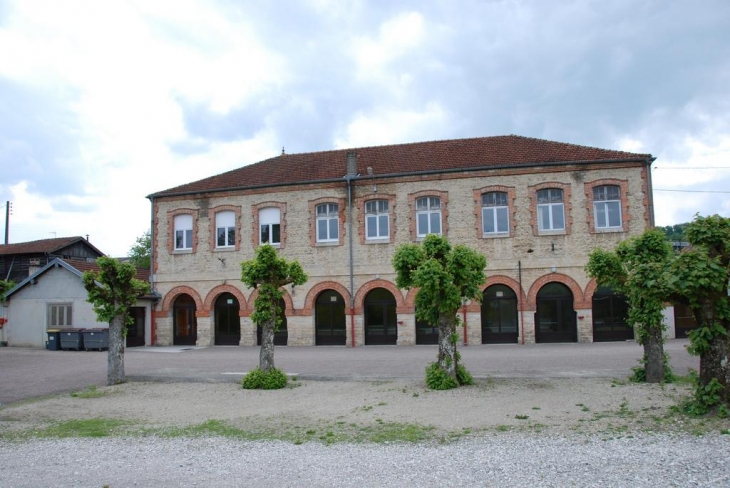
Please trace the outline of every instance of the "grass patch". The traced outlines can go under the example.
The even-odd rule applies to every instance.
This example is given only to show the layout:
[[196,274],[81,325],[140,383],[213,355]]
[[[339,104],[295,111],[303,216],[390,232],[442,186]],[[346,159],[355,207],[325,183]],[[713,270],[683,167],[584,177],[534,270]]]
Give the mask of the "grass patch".
[[97,418],[92,419],[74,420],[65,421],[50,426],[38,431],[33,431],[32,436],[40,438],[94,438],[116,436],[125,434],[132,422],[115,419]]
[[102,391],[98,390],[96,385],[90,385],[85,389],[80,391],[72,392],[69,396],[76,398],[88,399],[93,398],[97,398],[105,396],[110,393],[107,391]]

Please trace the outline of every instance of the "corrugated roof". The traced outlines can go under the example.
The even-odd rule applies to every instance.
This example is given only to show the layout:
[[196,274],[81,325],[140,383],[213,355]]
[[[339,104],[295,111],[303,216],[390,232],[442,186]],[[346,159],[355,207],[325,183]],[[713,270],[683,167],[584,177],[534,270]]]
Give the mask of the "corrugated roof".
[[74,237],[67,237],[47,239],[18,243],[4,245],[0,245],[0,255],[28,254],[43,253],[53,253],[69,246],[79,241],[82,241],[101,255],[104,254],[96,248],[83,237],[79,236]]
[[379,176],[460,170],[508,166],[531,166],[544,164],[600,161],[647,160],[652,155],[602,149],[513,135],[449,140],[369,147],[296,154],[285,154],[221,174],[156,193],[149,197],[260,187],[284,185],[342,179],[346,173],[346,154],[354,151],[357,155],[357,170],[362,175],[366,175],[368,167],[372,168],[374,175]]

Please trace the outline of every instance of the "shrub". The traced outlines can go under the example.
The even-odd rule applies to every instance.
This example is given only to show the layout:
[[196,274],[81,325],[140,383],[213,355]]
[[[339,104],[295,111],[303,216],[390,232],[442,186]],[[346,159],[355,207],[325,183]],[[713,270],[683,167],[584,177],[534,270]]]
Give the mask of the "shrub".
[[282,370],[276,369],[271,369],[268,373],[263,371],[257,367],[249,372],[242,380],[242,387],[245,389],[263,389],[267,390],[284,388],[287,384],[287,376]]
[[441,390],[453,389],[461,385],[472,385],[474,382],[473,378],[463,365],[458,365],[456,371],[457,380],[456,380],[445,372],[436,361],[426,368],[426,384],[430,389]]

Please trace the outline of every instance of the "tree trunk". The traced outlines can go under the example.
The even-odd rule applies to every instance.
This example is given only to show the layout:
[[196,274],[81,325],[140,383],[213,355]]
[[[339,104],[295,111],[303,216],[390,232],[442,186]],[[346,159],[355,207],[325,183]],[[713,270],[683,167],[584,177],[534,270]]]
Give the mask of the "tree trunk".
[[441,314],[439,317],[439,340],[438,363],[441,368],[450,376],[454,378],[458,382],[456,373],[457,363],[456,345],[452,338],[455,331],[456,323],[455,312],[451,314]]
[[108,352],[107,377],[107,385],[114,385],[126,382],[124,366],[124,340],[123,331],[125,324],[126,317],[117,314],[111,321],[109,325]]
[[726,336],[715,336],[710,342],[709,350],[700,355],[700,373],[699,378],[700,386],[706,386],[715,378],[720,383],[723,388],[720,394],[721,398],[720,403],[730,407],[730,393],[728,389],[730,386],[730,337]]
[[262,332],[260,354],[260,363],[259,368],[266,373],[275,368],[274,363],[274,338],[276,319],[276,304],[273,304],[272,309],[271,319],[268,320],[261,324]]
[[660,383],[664,381],[665,373],[662,327],[658,326],[652,327],[647,331],[647,336],[644,342],[644,353],[646,380],[647,383]]

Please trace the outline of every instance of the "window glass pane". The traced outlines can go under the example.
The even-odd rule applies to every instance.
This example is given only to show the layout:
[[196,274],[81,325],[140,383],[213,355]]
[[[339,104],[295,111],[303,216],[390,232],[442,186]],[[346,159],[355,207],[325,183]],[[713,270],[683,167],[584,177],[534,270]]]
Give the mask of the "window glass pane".
[[192,231],[191,229],[185,231],[185,248],[191,248],[192,246]]
[[329,204],[329,212],[330,216],[336,216],[338,212],[338,204]]
[[621,219],[620,202],[613,202],[609,202],[606,204],[608,213],[608,225],[611,227],[621,227]]
[[497,217],[497,231],[503,233],[509,231],[509,227],[508,210],[506,207],[500,207],[496,209]]
[[562,202],[563,200],[563,194],[562,190],[558,189],[551,189],[550,192],[550,201],[553,202]]
[[67,306],[66,309],[66,325],[72,325],[72,308],[71,306]]
[[381,213],[387,213],[389,209],[388,201],[386,200],[379,200],[378,203],[378,211]]
[[494,209],[492,208],[482,208],[483,228],[483,233],[491,233],[495,232],[493,215]]
[[606,220],[605,203],[600,202],[600,203],[594,203],[595,215],[596,227],[601,228],[606,227]]
[[216,213],[216,227],[233,227],[235,224],[235,213],[232,211],[225,211]]
[[427,210],[428,208],[428,199],[427,197],[417,198],[417,210]]
[[53,326],[57,326],[58,324],[58,317],[57,319],[58,313],[58,307],[52,305],[51,310],[51,325]]
[[373,216],[368,216],[366,219],[366,236],[370,238],[377,236],[377,217]]
[[595,187],[593,190],[594,200],[598,201],[603,200],[605,200],[605,193],[604,191],[605,187],[599,186],[600,187]]
[[185,246],[183,241],[184,237],[184,232],[182,231],[176,231],[175,234],[175,248],[177,249],[181,249]]
[[389,216],[387,215],[381,215],[377,218],[379,218],[379,237],[388,237],[389,235]]
[[338,239],[338,223],[339,225],[338,219],[329,219],[329,238],[332,239]]
[[261,228],[261,234],[260,239],[262,244],[270,242],[269,227],[269,225],[262,225]]
[[370,202],[366,202],[366,213],[376,213],[377,208],[376,201],[368,201]]
[[272,243],[275,244],[280,244],[281,240],[280,239],[280,224],[272,224]]
[[557,230],[564,229],[564,220],[563,205],[552,205],[553,216],[553,229]]
[[317,235],[318,240],[322,241],[327,239],[327,220],[323,219],[321,219],[317,221]]
[[417,215],[417,235],[422,236],[428,233],[428,214],[422,213]]
[[430,208],[431,210],[435,210],[440,209],[440,198],[432,197],[430,199]]
[[227,243],[230,247],[231,246],[235,245],[235,229],[236,228],[232,227],[228,229],[228,239]]
[[539,230],[550,230],[550,209],[549,205],[542,205],[538,207],[538,214]]
[[221,228],[223,227],[217,229],[217,246],[225,246],[226,244],[226,235],[225,228]]
[[441,234],[441,221],[440,223],[441,216],[440,212],[432,212],[430,215],[430,232],[436,234]]
[[548,203],[549,201],[549,190],[540,190],[538,191],[537,192],[537,197],[538,203]]
[[620,200],[620,190],[618,186],[610,186],[608,187],[607,188],[607,198],[610,200]]
[[318,205],[317,208],[317,215],[326,215],[327,211],[327,205],[323,204],[324,205]]

